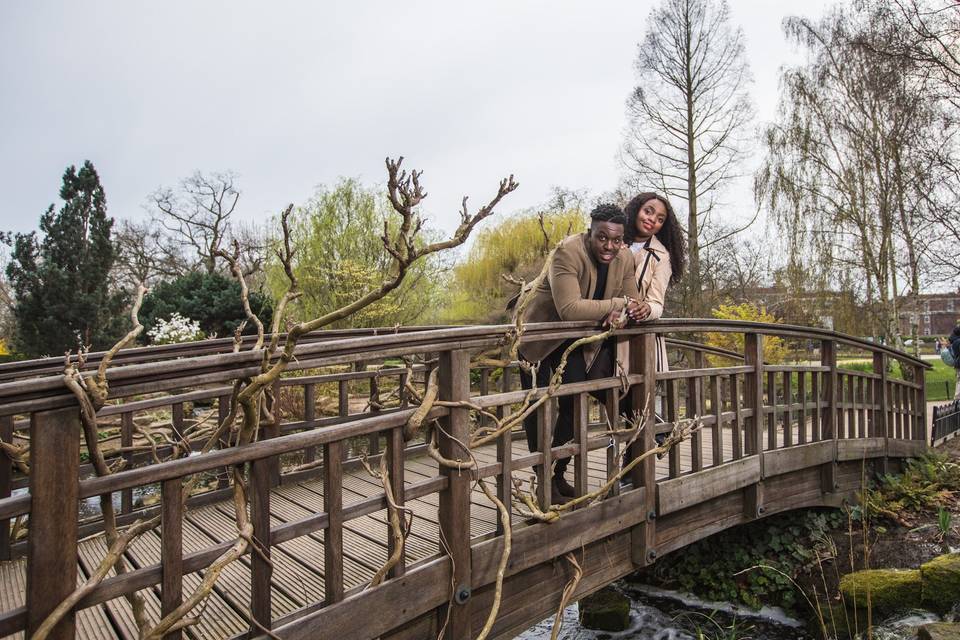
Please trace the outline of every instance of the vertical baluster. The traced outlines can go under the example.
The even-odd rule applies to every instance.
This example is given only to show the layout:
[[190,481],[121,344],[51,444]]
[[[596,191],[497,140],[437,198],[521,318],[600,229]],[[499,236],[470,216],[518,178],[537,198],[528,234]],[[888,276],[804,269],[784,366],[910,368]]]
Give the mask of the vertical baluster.
[[[182,602],[182,578],[183,574],[182,551],[182,532],[183,514],[182,478],[174,478],[163,481],[161,485],[161,568],[162,572],[161,599],[161,616],[166,616],[175,610]],[[164,640],[181,640],[183,631],[177,630],[164,635]]]
[[715,423],[712,430],[712,465],[717,466],[723,462],[723,430],[722,426],[723,409],[721,392],[720,387],[720,378],[717,376],[710,376],[710,383],[711,407],[715,419]]
[[[229,393],[218,397],[218,425],[222,425],[229,417],[231,398],[233,398]],[[219,489],[225,489],[229,484],[230,472],[228,467],[218,468],[217,485]],[[221,435],[217,446],[221,449],[227,448],[229,445],[230,429],[225,429],[224,433]]]
[[[304,422],[306,430],[312,430],[315,428],[316,412],[316,385],[311,383],[303,385],[304,409]],[[313,463],[316,459],[316,454],[317,450],[316,446],[305,447],[304,454],[304,464]]]
[[[272,597],[271,590],[272,564],[270,560],[271,533],[270,528],[270,488],[273,483],[274,461],[276,460],[272,457],[255,460],[250,464],[250,514],[254,538],[259,544],[259,551],[251,554],[251,598],[250,607],[252,616],[263,628],[270,629],[272,625],[271,605]],[[250,632],[258,632],[254,625]]]
[[580,445],[580,450],[574,461],[574,487],[577,495],[581,496],[588,492],[588,426],[589,422],[588,411],[588,397],[586,393],[581,393],[574,396],[573,412],[575,440]]
[[925,371],[924,367],[917,365],[914,370],[916,379],[921,386],[916,392],[917,401],[919,412],[917,423],[917,431],[914,435],[915,439],[921,440],[929,444],[930,440],[928,436],[928,419],[925,389]]
[[[688,380],[687,413],[688,418],[693,418],[703,415],[702,395],[702,378],[698,376]],[[702,469],[702,435],[701,430],[696,430],[691,437],[691,467],[694,472],[698,471]]]
[[825,418],[822,428],[822,438],[833,440],[833,453],[831,461],[824,464],[821,469],[821,487],[824,492],[833,492],[838,488],[836,459],[837,455],[838,419],[840,414],[837,407],[838,393],[840,389],[836,355],[836,343],[831,340],[823,340],[821,344],[821,363],[830,368],[824,377],[824,410],[822,414]]
[[[269,407],[273,420],[264,426],[262,438],[267,439],[278,438],[281,434],[281,388],[279,377],[272,385],[272,399]],[[266,460],[270,470],[270,486],[278,486],[280,483],[280,460],[279,456],[272,456]]]
[[542,456],[540,465],[536,469],[538,488],[538,498],[541,508],[547,508],[551,502],[552,480],[552,433],[555,420],[552,401],[546,401],[536,409],[537,418],[538,440],[539,450]]
[[[349,403],[349,379],[342,379],[338,381],[338,416],[344,418],[350,416]],[[344,441],[343,446],[338,447],[342,460],[346,460],[349,456],[349,441]],[[328,459],[324,458],[325,462]]]
[[811,375],[811,399],[813,403],[811,419],[811,441],[820,441],[822,437],[822,405],[821,390],[822,372],[813,372]]
[[[379,371],[375,370],[373,376],[369,378],[369,395],[370,413],[375,414],[380,412],[379,406]],[[368,455],[372,457],[380,454],[380,436],[379,432],[375,432],[368,435]]]
[[783,447],[790,447],[793,443],[793,427],[792,422],[793,418],[792,403],[793,405],[792,390],[792,371],[783,372],[782,380],[784,400],[783,425]]
[[778,406],[776,387],[776,372],[767,372],[766,378],[767,380],[767,396],[770,407],[770,411],[766,418],[767,434],[767,449],[772,450],[777,449],[777,428]]
[[800,406],[798,420],[798,444],[804,444],[808,441],[807,422],[807,382],[807,373],[802,371],[798,375],[798,397]]
[[[618,409],[619,409],[616,393],[613,389],[609,389],[604,392],[605,401],[604,405],[610,431],[615,431],[620,429],[621,423]],[[606,448],[606,478],[608,480],[617,474],[620,467],[621,461],[618,457],[620,447],[616,436],[614,436],[614,446]],[[620,483],[614,483],[608,495],[614,496],[620,494]]]
[[[405,500],[405,486],[404,467],[405,445],[403,434],[403,427],[396,427],[389,431],[386,450],[387,464],[394,501],[399,507],[403,507]],[[399,563],[391,569],[388,577],[399,577],[405,573],[405,556],[401,555]],[[387,531],[388,541],[388,558],[395,552],[396,545],[388,523]],[[400,519],[405,517],[401,512]]]
[[[745,406],[753,412],[747,424],[746,455],[758,455],[761,481],[764,476],[763,431],[764,420],[763,409],[763,335],[755,333],[746,333],[745,337],[744,359],[745,365],[752,367],[753,371],[747,373],[745,379]],[[763,488],[762,481],[744,488],[744,514],[752,518],[759,516],[763,503]]]
[[[678,380],[669,378],[666,382],[667,398],[667,421],[675,425],[679,420],[679,408],[680,404],[679,397]],[[668,456],[669,474],[669,478],[675,478],[679,476],[681,471],[680,462],[680,443],[670,449]]]
[[731,427],[732,451],[732,457],[735,461],[743,456],[742,437],[743,439],[743,422],[740,377],[736,374],[730,374],[731,402],[734,417]]
[[852,375],[846,375],[847,391],[846,429],[845,432],[847,438],[855,438],[857,434],[857,410],[855,380],[856,376]]
[[[497,458],[501,465],[501,473],[497,477],[497,496],[504,505],[512,505],[512,471],[513,467],[512,456],[512,434],[510,430],[500,436],[497,441]],[[504,393],[509,392],[511,385],[511,369],[506,365],[502,370],[499,386],[499,392]],[[501,405],[496,408],[496,415],[502,419],[506,413],[505,408]],[[502,525],[498,517],[497,534],[502,534]],[[500,356],[506,360],[508,354],[504,352]]]
[[[10,496],[12,487],[13,464],[6,455],[0,458],[0,498],[6,498]],[[0,520],[0,560],[7,560],[11,559],[10,518]],[[4,443],[13,444],[14,420],[13,415],[0,416],[0,438]]]
[[[132,468],[133,452],[129,450],[133,444],[133,438],[134,424],[132,412],[124,412],[121,417],[120,447],[127,449],[122,455],[126,469]],[[121,506],[120,511],[124,514],[129,513],[133,510],[132,489],[128,488],[121,491]],[[0,523],[0,528],[2,528],[2,523]]]
[[325,530],[324,543],[324,581],[325,601],[327,605],[343,600],[344,594],[343,571],[343,541],[342,454],[343,444],[341,440],[323,445],[323,475],[324,509],[328,517],[328,526]]
[[[454,592],[470,588],[472,572],[470,544],[471,537],[470,524],[472,480],[470,473],[463,473],[455,469],[442,468],[440,472],[447,478],[447,486],[439,495],[438,517],[441,534],[446,541],[453,566],[453,577]],[[451,401],[469,400],[469,354],[462,350],[441,352],[439,362],[439,399]],[[452,408],[447,416],[441,419],[444,426],[439,442],[440,454],[448,458],[456,458],[465,456],[456,443],[469,441],[469,415],[466,409]],[[439,614],[443,620],[449,614],[446,639],[472,638],[471,621],[472,600],[468,598],[464,603],[453,602]],[[541,428],[540,432],[541,438],[540,445],[548,459],[551,443],[549,430]],[[549,460],[544,460],[542,476],[549,481],[550,471]],[[548,408],[552,403],[543,404],[543,418],[553,418]],[[550,497],[548,484],[546,498],[547,503]]]
[[[59,410],[31,413],[30,489],[31,505],[27,552],[26,606],[27,610],[27,637],[31,637],[42,622],[77,587],[77,551],[80,433],[79,414],[77,406]],[[72,610],[64,616],[48,637],[55,640],[75,638],[75,615]]]
[[[644,421],[640,441],[630,445],[634,460],[655,447],[655,410],[657,345],[655,333],[647,333],[630,339],[630,372],[640,372],[643,376],[642,384],[634,385],[630,392],[631,406],[639,411]],[[636,564],[645,565],[652,563],[656,557],[655,543],[656,539],[656,460],[654,456],[649,456],[631,470],[630,478],[634,488],[643,487],[646,518],[640,527],[633,530],[631,534],[631,557]]]

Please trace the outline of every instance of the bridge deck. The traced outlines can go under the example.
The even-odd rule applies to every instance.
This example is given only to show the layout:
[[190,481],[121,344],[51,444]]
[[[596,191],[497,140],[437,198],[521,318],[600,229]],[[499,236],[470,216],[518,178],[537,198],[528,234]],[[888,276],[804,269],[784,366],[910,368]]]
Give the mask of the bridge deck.
[[[273,580],[273,619],[281,618],[324,598],[324,570],[323,531],[272,546]],[[197,624],[186,631],[187,638],[220,639],[248,631],[250,568],[248,555],[225,569]],[[387,559],[385,510],[344,523],[344,588],[348,590],[366,584]],[[231,501],[189,509],[183,525],[184,555],[233,538],[236,530]],[[78,638],[133,639],[137,636],[131,608],[125,599],[120,598],[79,611],[77,618]],[[410,566],[439,553],[438,496],[434,493],[404,504],[415,514],[406,546],[406,565]],[[319,479],[280,485],[272,491],[270,506],[273,526],[323,511],[323,485]],[[12,561],[0,563],[0,611],[25,605],[25,558]],[[344,506],[383,492],[379,483],[361,468],[343,472]],[[471,535],[476,538],[494,533],[498,516],[495,508],[478,487],[472,494]],[[126,555],[135,567],[150,566],[160,561],[160,539],[156,531],[139,538]],[[89,575],[106,550],[101,536],[82,541],[79,547],[81,577]],[[406,460],[406,484],[437,477],[437,463],[425,456]],[[596,449],[588,457],[588,486],[591,491],[606,481],[606,449]],[[142,590],[149,618],[159,619],[160,602],[157,590]],[[712,465],[712,432],[708,429],[701,432],[704,469]],[[475,451],[480,465],[496,461],[496,447],[490,446]],[[680,462],[683,472],[691,469],[690,441],[680,444]],[[184,575],[184,593],[188,593],[202,580],[202,573]],[[513,441],[514,457],[527,455],[526,443],[523,439]],[[730,459],[732,446],[729,428],[724,430],[724,459]],[[668,477],[668,459],[657,461],[657,479]],[[527,526],[514,509],[514,529]],[[532,470],[514,469],[521,478]],[[8,637],[23,638],[23,632]]]

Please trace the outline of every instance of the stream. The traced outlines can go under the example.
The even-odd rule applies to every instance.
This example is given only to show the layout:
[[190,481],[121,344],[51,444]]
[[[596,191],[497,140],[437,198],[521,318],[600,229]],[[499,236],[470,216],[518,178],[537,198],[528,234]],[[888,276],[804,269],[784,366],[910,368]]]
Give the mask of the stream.
[[[612,586],[631,599],[631,623],[628,629],[618,632],[597,631],[580,627],[578,620],[578,607],[575,603],[564,610],[562,630],[558,637],[564,640],[617,640],[621,639],[662,640],[820,640],[820,635],[814,633],[801,621],[790,617],[778,608],[765,607],[759,611],[728,603],[707,602],[690,595],[643,585],[619,581]],[[941,620],[940,616],[927,612],[914,612],[876,625],[873,630],[874,640],[909,640],[916,637],[916,630],[920,625]],[[550,638],[554,621],[552,617],[542,621],[530,629],[517,636],[517,640],[546,640]]]

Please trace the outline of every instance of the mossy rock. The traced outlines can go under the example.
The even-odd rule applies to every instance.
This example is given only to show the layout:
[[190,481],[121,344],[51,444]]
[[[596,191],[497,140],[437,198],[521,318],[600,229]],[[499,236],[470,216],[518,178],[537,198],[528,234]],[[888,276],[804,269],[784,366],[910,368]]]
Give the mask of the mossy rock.
[[920,608],[921,604],[921,574],[919,570],[874,569],[859,571],[843,576],[840,581],[840,590],[848,606],[853,606],[860,609],[867,609],[868,592],[874,615],[882,617],[897,611]]
[[960,623],[954,623],[943,622],[927,624],[922,626],[918,629],[917,636],[920,640],[960,640]]
[[612,631],[622,631],[628,628],[630,624],[630,600],[614,589],[607,587],[580,600],[578,604],[580,624],[584,627],[595,630]]
[[922,565],[920,571],[922,582],[922,593],[923,605],[941,614],[947,612],[960,601],[960,553],[941,555]]

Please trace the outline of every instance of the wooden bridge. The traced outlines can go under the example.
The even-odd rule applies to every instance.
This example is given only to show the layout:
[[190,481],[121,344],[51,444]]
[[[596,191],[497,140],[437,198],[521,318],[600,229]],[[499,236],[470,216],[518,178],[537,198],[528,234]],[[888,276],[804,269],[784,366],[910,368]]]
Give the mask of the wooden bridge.
[[[440,397],[503,413],[523,398],[513,370],[471,365],[471,353],[498,347],[507,327],[461,327],[390,332],[350,331],[312,334],[297,347],[297,358],[275,389],[281,407],[259,443],[173,460],[125,448],[142,441],[143,425],[164,423],[180,434],[202,419],[225,416],[232,381],[259,372],[259,354],[233,353],[228,340],[123,352],[108,373],[113,401],[99,412],[104,425],[113,423],[128,469],[97,479],[82,459],[77,405],[60,380],[61,362],[53,359],[0,366],[0,439],[30,444],[30,476],[21,477],[5,459],[0,473],[0,636],[29,634],[97,565],[105,550],[100,517],[80,510],[85,501],[111,492],[123,523],[161,512],[162,525],[139,539],[125,554],[133,570],[104,579],[53,632],[56,638],[137,638],[126,593],[140,592],[154,621],[177,606],[237,535],[225,468],[246,464],[254,535],[263,550],[227,566],[195,624],[166,637],[221,638],[262,635],[265,627],[281,638],[434,638],[446,620],[446,638],[474,638],[491,609],[503,538],[495,507],[476,486],[475,475],[488,479],[501,500],[510,505],[510,477],[528,477],[538,465],[540,498],[549,497],[550,460],[573,455],[571,479],[579,495],[599,487],[620,468],[609,426],[618,427],[617,401],[626,386],[637,401],[657,389],[664,423],[647,422],[632,450],[640,454],[679,421],[696,415],[704,426],[661,460],[649,456],[602,500],[565,514],[553,524],[527,522],[515,511],[501,607],[490,637],[508,638],[555,612],[571,573],[563,555],[573,551],[584,570],[574,600],[698,539],[772,513],[852,501],[865,473],[897,465],[899,459],[923,452],[928,441],[922,362],[879,345],[818,329],[726,321],[666,320],[623,331],[619,339],[629,343],[630,376],[562,386],[559,393],[574,395],[576,438],[566,445],[530,453],[516,432],[476,451],[477,473],[436,466],[421,442],[404,442],[403,426],[411,413],[398,357],[415,357],[414,384],[421,389],[429,369],[438,367]],[[359,454],[386,456],[396,502],[414,514],[403,557],[380,586],[367,586],[393,549],[383,488],[357,463]],[[450,452],[482,418],[472,409],[436,407],[430,414],[442,421],[440,451]],[[525,340],[577,337],[597,332],[583,322],[529,326]],[[800,352],[799,364],[772,365],[762,361],[764,340],[777,337]],[[707,348],[698,342],[708,330],[743,336],[743,353]],[[675,365],[669,373],[656,374],[654,332],[666,336]],[[836,358],[840,349],[872,363],[871,372],[839,368]],[[181,486],[200,473],[207,489],[182,506]],[[542,434],[552,424],[554,405],[547,401],[538,410]],[[394,388],[393,403],[376,402]],[[589,393],[599,391],[606,400],[598,404]],[[903,375],[890,374],[893,360]]]

